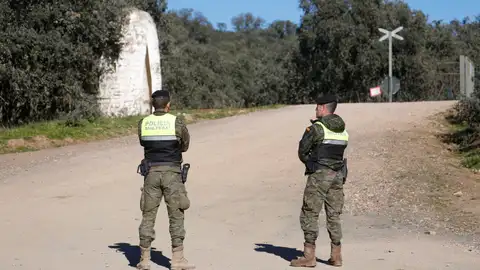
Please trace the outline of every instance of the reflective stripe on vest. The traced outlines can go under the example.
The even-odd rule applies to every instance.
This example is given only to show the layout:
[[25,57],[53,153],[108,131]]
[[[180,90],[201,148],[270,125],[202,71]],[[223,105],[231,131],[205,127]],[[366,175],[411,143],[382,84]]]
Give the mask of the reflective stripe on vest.
[[176,116],[171,114],[167,113],[160,116],[152,115],[154,114],[148,116],[143,119],[141,127],[141,140],[146,141],[156,141],[175,140],[177,139],[176,135],[175,126]]
[[346,145],[348,144],[349,136],[347,131],[345,130],[342,132],[337,133],[330,130],[324,126],[321,122],[318,121],[314,123],[322,127],[324,134],[324,138],[322,142],[323,144],[338,145]]

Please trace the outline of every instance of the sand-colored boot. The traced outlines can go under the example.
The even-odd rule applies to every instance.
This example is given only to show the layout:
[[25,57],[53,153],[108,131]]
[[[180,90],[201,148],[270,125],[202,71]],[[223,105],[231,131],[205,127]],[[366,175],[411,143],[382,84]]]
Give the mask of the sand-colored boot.
[[332,242],[331,244],[331,253],[330,258],[328,261],[329,264],[333,266],[339,267],[342,266],[342,261],[341,248],[341,244],[339,245],[334,245]]
[[184,257],[184,251],[183,253],[184,247],[182,246],[178,247],[172,249],[173,256],[172,254],[171,266],[171,270],[186,270],[195,269],[195,267],[193,264],[189,264],[187,260]]
[[146,248],[140,246],[141,254],[140,262],[136,265],[136,268],[142,270],[150,270],[150,257],[151,259],[150,252],[151,251],[150,247]]
[[290,266],[295,267],[315,267],[316,265],[315,245],[310,244],[308,243],[304,243],[304,254],[303,256],[296,259],[292,260]]

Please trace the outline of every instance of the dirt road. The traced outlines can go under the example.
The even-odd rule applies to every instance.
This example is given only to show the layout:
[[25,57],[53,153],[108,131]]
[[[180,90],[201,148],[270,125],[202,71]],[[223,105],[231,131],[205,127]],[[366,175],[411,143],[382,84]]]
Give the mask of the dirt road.
[[[186,257],[201,270],[267,270],[290,269],[288,261],[300,254],[303,239],[298,219],[305,180],[302,166],[297,157],[298,141],[314,112],[314,106],[293,106],[286,108],[190,125],[192,140],[191,148],[184,159],[192,164],[187,187],[192,204],[186,215]],[[139,199],[142,180],[135,171],[142,152],[135,137],[114,140],[0,157],[0,224],[2,244],[0,251],[0,269],[58,270],[113,269],[130,269],[138,260],[138,227],[140,220]],[[348,104],[339,106],[338,113],[345,118],[352,139],[348,151],[350,173],[345,192],[347,201],[344,216],[344,269],[398,270],[403,269],[479,269],[480,257],[472,248],[474,229],[463,239],[443,231],[438,213],[423,204],[427,194],[410,195],[423,188],[411,184],[425,176],[423,163],[433,158],[433,150],[415,146],[416,139],[425,137],[421,127],[426,127],[425,118],[433,113],[447,109],[452,102],[431,103],[371,104]],[[171,255],[166,212],[163,202],[157,220],[152,269],[166,269]],[[329,244],[322,212],[320,223],[320,236],[317,242],[318,269],[330,269],[320,261],[329,258]],[[435,234],[425,235],[424,228],[432,231],[431,223],[436,225]],[[410,171],[417,165],[418,171]]]

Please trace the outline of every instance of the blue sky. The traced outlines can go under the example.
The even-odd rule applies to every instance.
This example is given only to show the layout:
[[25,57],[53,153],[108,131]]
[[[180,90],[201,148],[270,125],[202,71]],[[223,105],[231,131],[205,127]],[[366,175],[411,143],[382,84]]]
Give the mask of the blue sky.
[[[298,7],[298,0],[198,0],[168,0],[168,9],[192,8],[203,13],[214,25],[219,22],[225,22],[229,27],[231,18],[241,13],[249,12],[264,19],[269,23],[277,19],[288,19],[298,23],[301,13]],[[466,16],[472,16],[480,14],[480,0],[406,0],[411,8],[420,10],[429,15],[429,20],[441,19],[449,21],[455,18],[461,19]]]

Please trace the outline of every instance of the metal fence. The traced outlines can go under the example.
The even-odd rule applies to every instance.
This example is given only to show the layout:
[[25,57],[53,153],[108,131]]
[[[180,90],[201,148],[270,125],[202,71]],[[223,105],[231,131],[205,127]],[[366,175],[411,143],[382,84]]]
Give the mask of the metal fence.
[[437,89],[435,94],[432,93],[432,99],[441,99],[456,100],[472,96],[475,88],[475,64],[466,56],[460,54],[460,57],[452,60],[437,63],[435,84],[434,89]]
[[473,62],[467,56],[461,55],[460,58],[460,67],[459,72],[460,78],[460,92],[461,92],[463,96],[468,98],[472,96],[475,88],[475,66]]

